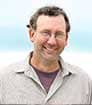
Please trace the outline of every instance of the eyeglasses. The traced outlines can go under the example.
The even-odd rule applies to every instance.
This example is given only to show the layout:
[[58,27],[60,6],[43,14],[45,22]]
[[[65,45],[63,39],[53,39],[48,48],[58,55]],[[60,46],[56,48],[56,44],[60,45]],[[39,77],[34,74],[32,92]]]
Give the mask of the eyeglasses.
[[[59,31],[54,34],[53,34],[56,40],[57,38],[59,40],[65,38],[65,36],[66,36],[63,32]],[[47,39],[49,39],[52,35],[52,33],[49,31],[42,31],[40,32],[39,32],[42,36],[43,37]]]

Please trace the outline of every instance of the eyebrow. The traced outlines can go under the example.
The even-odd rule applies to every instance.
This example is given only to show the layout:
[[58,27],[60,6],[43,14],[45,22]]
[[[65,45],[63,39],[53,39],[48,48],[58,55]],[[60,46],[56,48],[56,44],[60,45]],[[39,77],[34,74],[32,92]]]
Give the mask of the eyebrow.
[[64,34],[64,32],[62,31],[56,31],[56,33]]
[[[50,32],[52,31],[48,29],[44,29],[39,32],[43,32],[46,31]],[[64,34],[64,32],[59,30],[54,33],[60,33]]]

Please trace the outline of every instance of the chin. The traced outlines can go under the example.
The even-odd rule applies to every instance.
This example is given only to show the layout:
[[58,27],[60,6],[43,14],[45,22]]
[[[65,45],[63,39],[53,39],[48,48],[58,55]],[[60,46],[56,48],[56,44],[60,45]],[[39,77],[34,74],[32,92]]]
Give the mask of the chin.
[[56,56],[50,56],[44,55],[44,57],[43,58],[48,61],[54,61],[58,60],[58,57]]
[[49,61],[55,61],[59,58],[59,54],[55,53],[53,54],[49,54],[46,52],[41,52],[43,53],[39,53],[41,54],[41,58],[42,58]]

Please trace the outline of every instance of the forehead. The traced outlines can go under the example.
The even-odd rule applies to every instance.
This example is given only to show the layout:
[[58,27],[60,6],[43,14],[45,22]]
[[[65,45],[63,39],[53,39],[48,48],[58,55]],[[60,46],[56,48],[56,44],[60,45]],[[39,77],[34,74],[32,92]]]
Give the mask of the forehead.
[[37,27],[41,27],[42,25],[42,27],[46,26],[50,27],[48,26],[56,26],[63,27],[61,26],[65,27],[66,23],[65,25],[65,20],[63,15],[55,16],[50,16],[42,15],[38,17],[37,22]]
[[63,15],[56,16],[52,16],[40,15],[37,20],[37,24],[49,22],[58,23],[60,24],[65,23],[65,20]]

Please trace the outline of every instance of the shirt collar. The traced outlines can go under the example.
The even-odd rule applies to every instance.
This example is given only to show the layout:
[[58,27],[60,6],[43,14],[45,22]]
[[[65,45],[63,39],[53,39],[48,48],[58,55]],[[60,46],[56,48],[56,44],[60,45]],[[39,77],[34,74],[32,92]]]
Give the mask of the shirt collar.
[[[61,72],[63,73],[63,77],[64,76],[71,74],[76,74],[77,72],[74,67],[74,66],[71,65],[65,62],[64,61],[60,55],[59,59],[59,63],[61,68]],[[33,71],[32,67],[31,68],[29,63],[30,57],[32,57],[32,53],[34,52],[31,52],[24,61],[17,63],[17,65],[15,71],[17,73],[21,73],[26,71],[30,71],[29,70],[32,69],[31,71],[34,72],[34,69]],[[33,74],[33,73],[32,72],[32,74]]]
[[76,74],[78,72],[74,69],[76,69],[76,67],[66,62],[65,63],[61,56],[60,55],[59,60],[60,64],[62,68],[61,70],[63,74],[63,76],[69,75],[72,74]]
[[24,60],[16,63],[15,66],[16,66],[14,71],[17,73],[21,73],[28,70],[30,65],[29,65],[30,53]]

